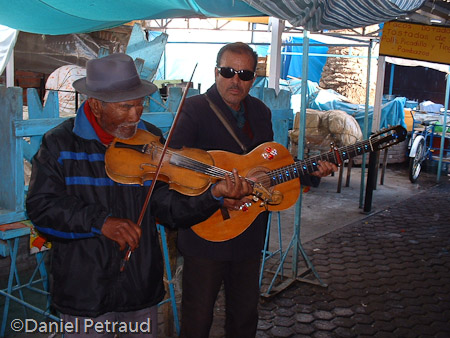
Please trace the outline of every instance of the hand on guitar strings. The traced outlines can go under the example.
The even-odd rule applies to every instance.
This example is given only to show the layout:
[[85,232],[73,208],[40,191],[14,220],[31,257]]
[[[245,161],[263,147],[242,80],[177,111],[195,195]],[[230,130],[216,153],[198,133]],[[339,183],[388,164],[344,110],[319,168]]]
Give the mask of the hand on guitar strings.
[[336,172],[338,169],[338,167],[333,163],[327,161],[323,161],[319,160],[318,162],[317,171],[314,171],[311,175],[319,177],[324,177],[329,175],[333,172]]
[[220,181],[214,185],[212,192],[215,197],[224,197],[224,207],[231,209],[237,210],[244,204],[251,201],[251,197],[249,197],[253,191],[253,187],[250,182],[252,181],[242,177],[240,177],[237,170],[233,168],[233,173],[232,177],[225,175],[225,180]]
[[124,250],[128,246],[132,252],[134,250],[139,246],[139,242],[141,235],[142,231],[140,227],[136,224],[130,220],[126,219],[112,217],[108,217],[103,225],[101,231],[103,235],[119,244],[120,250]]

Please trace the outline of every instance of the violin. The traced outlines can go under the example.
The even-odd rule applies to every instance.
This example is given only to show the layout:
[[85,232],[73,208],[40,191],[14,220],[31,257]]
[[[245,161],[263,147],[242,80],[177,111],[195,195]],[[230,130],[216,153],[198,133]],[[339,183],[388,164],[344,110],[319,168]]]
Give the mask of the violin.
[[[143,185],[145,181],[153,180],[157,167],[161,160],[163,146],[158,136],[139,128],[134,137],[127,139],[115,139],[106,151],[105,158],[105,167],[107,175],[114,181],[124,184],[138,184]],[[157,180],[163,181],[169,184],[169,188],[177,191],[185,195],[194,196],[202,194],[213,184],[227,175],[233,176],[231,172],[214,167],[214,159],[210,153],[203,150],[192,148],[172,149],[168,147],[162,160],[159,174]]]

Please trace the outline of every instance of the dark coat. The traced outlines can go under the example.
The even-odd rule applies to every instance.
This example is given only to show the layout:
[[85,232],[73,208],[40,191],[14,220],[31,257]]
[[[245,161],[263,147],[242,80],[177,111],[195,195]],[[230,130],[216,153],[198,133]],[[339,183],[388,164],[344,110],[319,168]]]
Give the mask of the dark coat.
[[[171,139],[170,146],[176,148],[183,146],[208,150],[222,150],[239,154],[244,152],[214,113],[203,95],[198,95],[186,99],[184,106]],[[254,258],[261,254],[264,242],[268,213],[263,211],[255,220],[242,234],[233,239],[223,242],[210,242],[201,238],[190,229],[183,229],[178,232],[178,247],[183,255],[205,257],[217,260],[239,260],[249,258]],[[207,92],[208,97],[221,109],[241,141],[247,148],[247,153],[262,143],[272,141],[273,137],[270,109],[260,100],[248,95],[243,101],[253,137],[251,138],[237,126],[236,119],[219,94],[214,84]]]
[[[155,219],[166,225],[176,228],[189,226],[207,218],[220,207],[220,202],[212,196],[210,190],[199,196],[191,198],[170,190],[167,184],[160,182],[156,183],[149,207],[142,222],[142,235],[139,246],[133,253],[123,272],[119,272],[121,261],[124,255],[116,243],[100,234],[102,226],[108,215],[137,221],[151,182],[146,182],[145,186],[120,184],[113,181],[106,175],[104,157],[106,148],[99,140],[84,113],[82,105],[75,119],[69,119],[45,134],[40,149],[33,159],[32,174],[26,204],[28,216],[37,229],[52,240],[52,254],[51,269],[53,280],[51,289],[52,301],[57,310],[66,314],[95,317],[107,312],[132,311],[155,305],[164,297],[163,272],[163,262],[159,244]],[[161,137],[161,131],[151,124],[141,121],[139,127]]]

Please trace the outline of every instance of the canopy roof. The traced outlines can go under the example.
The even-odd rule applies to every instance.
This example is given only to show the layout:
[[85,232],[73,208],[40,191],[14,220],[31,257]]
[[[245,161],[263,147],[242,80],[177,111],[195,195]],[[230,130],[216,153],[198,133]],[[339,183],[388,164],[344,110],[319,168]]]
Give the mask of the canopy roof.
[[264,15],[241,0],[114,0],[79,0],[75,1],[57,0],[0,0],[0,24],[26,32],[42,34],[64,34],[96,31],[121,25],[133,20],[168,18],[211,17],[259,16]]
[[94,0],[79,0],[75,1],[57,0],[0,0],[0,24],[22,31],[33,33],[57,35],[61,34],[91,32],[117,26],[133,20],[144,20],[168,18],[213,17],[273,16],[288,21],[295,26],[301,26],[312,31],[327,29],[336,29],[361,27],[392,20],[399,16],[415,10],[424,4],[425,0],[212,0]]
[[263,13],[289,21],[294,26],[301,26],[309,31],[330,30],[349,28],[363,27],[379,23],[393,20],[409,12],[412,12],[421,6],[426,0],[312,0],[242,0]]

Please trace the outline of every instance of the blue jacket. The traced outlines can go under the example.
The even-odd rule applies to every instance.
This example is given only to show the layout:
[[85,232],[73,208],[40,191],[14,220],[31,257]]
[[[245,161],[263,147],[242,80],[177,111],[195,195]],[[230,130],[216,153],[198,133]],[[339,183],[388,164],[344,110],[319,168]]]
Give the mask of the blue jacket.
[[[31,179],[26,204],[28,216],[37,229],[52,240],[52,250],[51,271],[53,279],[51,291],[53,305],[61,312],[66,314],[95,317],[107,312],[137,310],[157,304],[164,297],[163,272],[163,262],[157,232],[155,218],[162,224],[175,228],[187,227],[207,218],[220,207],[220,202],[212,196],[210,190],[197,197],[187,197],[169,189],[167,183],[159,182],[155,185],[149,207],[142,222],[142,235],[139,246],[133,253],[123,272],[119,272],[120,263],[124,255],[116,243],[101,234],[102,225],[108,216],[124,218],[137,222],[150,184],[138,185],[125,185],[114,182],[106,175],[104,157],[107,148],[100,142],[94,130],[87,119],[81,106],[76,117],[67,120],[45,134],[40,149],[33,159]],[[161,130],[141,120],[139,127],[161,137]]]

